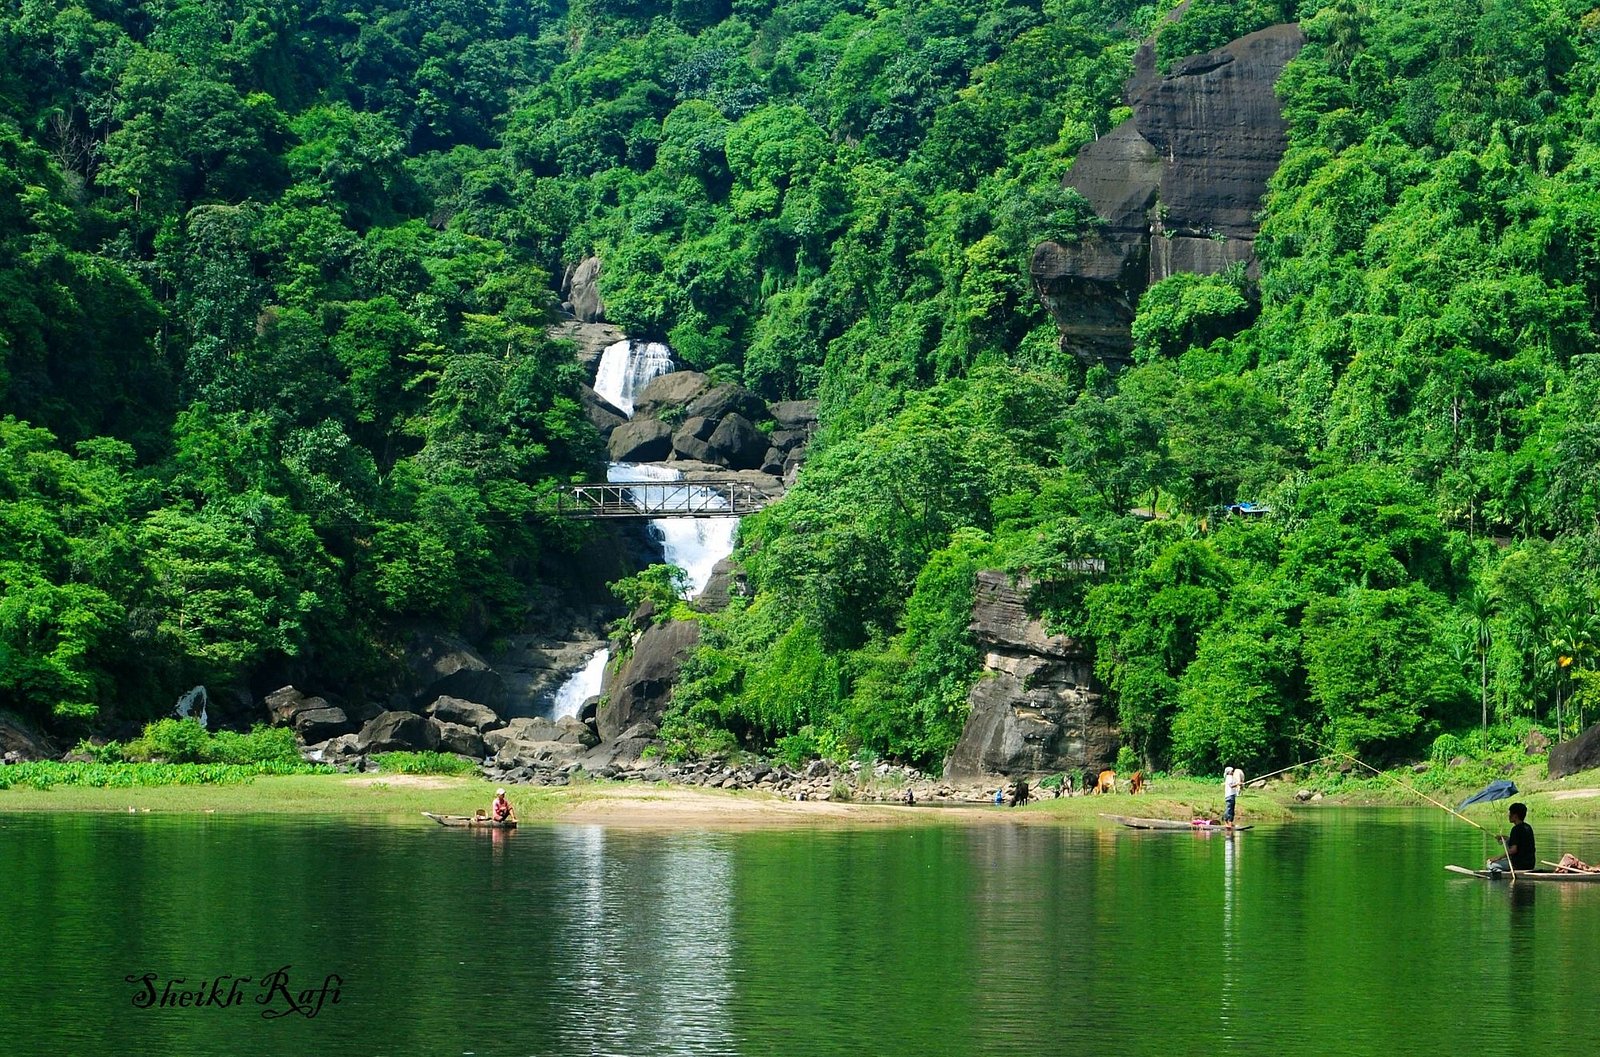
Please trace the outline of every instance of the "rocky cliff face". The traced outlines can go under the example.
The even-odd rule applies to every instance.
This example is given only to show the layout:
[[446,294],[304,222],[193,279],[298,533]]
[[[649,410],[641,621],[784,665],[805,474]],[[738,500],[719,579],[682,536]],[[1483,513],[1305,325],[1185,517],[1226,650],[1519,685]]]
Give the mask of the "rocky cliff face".
[[971,630],[984,651],[984,673],[969,695],[971,711],[959,742],[946,763],[945,778],[958,781],[996,774],[1021,776],[1064,771],[1078,772],[1112,765],[1120,743],[1120,733],[1093,677],[1093,657],[1086,644],[1064,636],[1047,634],[1040,620],[1026,612],[1027,585],[1013,586],[1004,572],[982,571],[977,578]]
[[1255,216],[1285,147],[1286,126],[1273,88],[1278,76],[1305,41],[1297,25],[1280,25],[1251,34],[1212,52],[1184,60],[1164,76],[1157,71],[1153,43],[1141,47],[1125,92],[1134,117],[1080,151],[1064,183],[1084,195],[1104,224],[1098,234],[1072,246],[1048,242],[1037,247],[1030,267],[1035,289],[1060,329],[1062,348],[1089,362],[1126,363],[1132,348],[1130,327],[1139,297],[1148,286],[1178,272],[1214,274],[1239,261],[1254,269]]

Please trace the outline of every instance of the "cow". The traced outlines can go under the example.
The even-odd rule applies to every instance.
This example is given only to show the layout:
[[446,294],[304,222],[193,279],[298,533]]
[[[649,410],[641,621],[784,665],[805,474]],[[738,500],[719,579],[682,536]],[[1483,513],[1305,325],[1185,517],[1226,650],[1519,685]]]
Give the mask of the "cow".
[[1014,787],[1011,797],[1010,805],[1014,807],[1026,804],[1030,798],[1030,793],[1028,783],[1024,780],[1019,780]]
[[1135,771],[1129,781],[1129,791],[1131,795],[1140,793],[1144,789],[1145,779],[1141,771]]
[[1100,771],[1095,786],[1095,794],[1114,794],[1116,790],[1116,772],[1110,769]]

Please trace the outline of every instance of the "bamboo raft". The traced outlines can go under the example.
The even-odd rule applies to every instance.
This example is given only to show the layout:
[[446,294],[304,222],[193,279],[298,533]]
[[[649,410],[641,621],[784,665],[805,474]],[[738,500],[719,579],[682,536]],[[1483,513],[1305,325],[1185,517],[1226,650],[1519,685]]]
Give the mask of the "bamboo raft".
[[1567,883],[1600,883],[1600,873],[1594,872],[1539,870],[1518,870],[1514,875],[1508,871],[1475,870],[1457,865],[1446,865],[1446,870],[1455,874],[1489,880],[1507,880]]
[[514,829],[517,825],[516,820],[496,821],[486,816],[471,816],[445,815],[426,812],[421,812],[424,816],[433,820],[441,825],[455,827],[472,827],[498,829]]
[[1101,816],[1131,828],[1147,830],[1215,832],[1234,832],[1253,828],[1251,824],[1235,825],[1211,819],[1191,821],[1135,817],[1105,814]]

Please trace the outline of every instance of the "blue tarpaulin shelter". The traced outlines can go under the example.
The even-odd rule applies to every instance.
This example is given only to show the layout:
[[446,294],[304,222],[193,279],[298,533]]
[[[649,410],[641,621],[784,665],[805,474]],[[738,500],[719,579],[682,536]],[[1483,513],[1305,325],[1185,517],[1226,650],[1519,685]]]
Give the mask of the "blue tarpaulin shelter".
[[1498,780],[1491,783],[1483,789],[1464,800],[1458,807],[1458,811],[1474,803],[1485,803],[1508,798],[1516,795],[1518,790],[1514,783],[1508,780]]

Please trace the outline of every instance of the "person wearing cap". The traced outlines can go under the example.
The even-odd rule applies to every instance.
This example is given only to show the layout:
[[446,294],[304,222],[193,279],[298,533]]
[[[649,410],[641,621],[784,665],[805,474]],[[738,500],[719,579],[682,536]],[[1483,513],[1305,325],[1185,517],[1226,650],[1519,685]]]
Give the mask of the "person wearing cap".
[[505,789],[500,787],[497,791],[491,810],[491,816],[494,822],[516,822],[514,810],[507,799]]
[[1231,766],[1225,767],[1223,782],[1225,808],[1223,818],[1224,825],[1232,825],[1235,818],[1235,805],[1243,784],[1243,770]]

